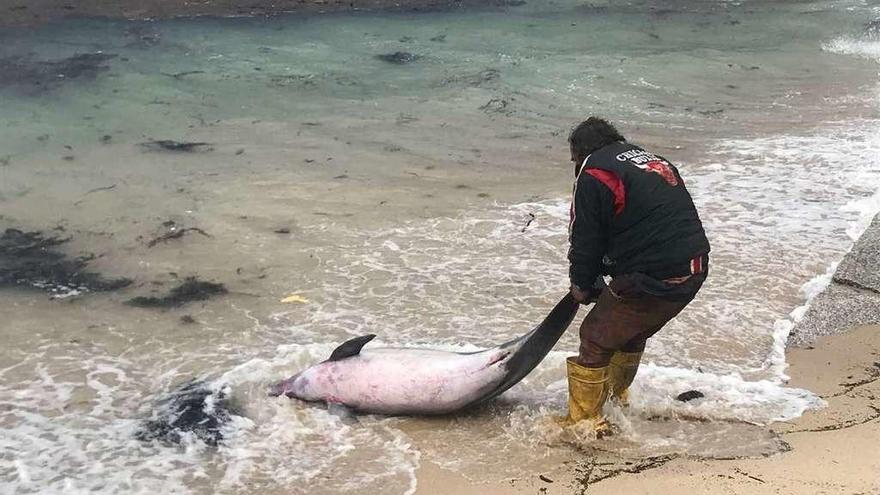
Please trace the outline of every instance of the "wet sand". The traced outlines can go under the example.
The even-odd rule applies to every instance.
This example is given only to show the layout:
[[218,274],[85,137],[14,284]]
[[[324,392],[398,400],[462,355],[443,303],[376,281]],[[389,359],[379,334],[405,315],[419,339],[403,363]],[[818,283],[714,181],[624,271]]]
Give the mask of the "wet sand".
[[120,1],[92,0],[69,2],[54,0],[1,0],[0,5],[0,27],[17,26],[31,26],[66,18],[89,17],[102,17],[135,20],[155,20],[179,17],[218,16],[242,17],[247,16],[268,16],[286,13],[317,14],[334,12],[371,11],[400,11],[405,12],[450,10],[465,7],[493,8],[520,5],[516,0],[280,0],[254,0],[246,3],[235,0],[207,0],[188,2],[177,0],[124,0]]

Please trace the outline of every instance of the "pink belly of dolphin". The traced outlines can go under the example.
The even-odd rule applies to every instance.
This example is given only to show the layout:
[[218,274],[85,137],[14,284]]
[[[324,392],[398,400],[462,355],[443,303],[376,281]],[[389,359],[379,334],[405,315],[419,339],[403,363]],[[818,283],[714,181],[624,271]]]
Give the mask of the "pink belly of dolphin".
[[505,373],[503,364],[510,351],[495,349],[474,354],[461,354],[433,350],[377,348],[364,350],[358,356],[338,361],[325,362],[305,370],[295,378],[300,381],[296,386],[287,388],[289,395],[305,400],[342,404],[358,411],[386,414],[439,414],[454,411],[474,401],[502,380]]

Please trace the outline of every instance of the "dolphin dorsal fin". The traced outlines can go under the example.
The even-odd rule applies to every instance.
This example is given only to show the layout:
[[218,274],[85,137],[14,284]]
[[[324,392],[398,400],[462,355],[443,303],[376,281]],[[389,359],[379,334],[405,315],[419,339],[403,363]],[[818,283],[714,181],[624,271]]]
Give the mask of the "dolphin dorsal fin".
[[353,338],[343,343],[334,350],[328,360],[329,361],[335,361],[358,355],[363,347],[366,344],[376,337],[375,333]]

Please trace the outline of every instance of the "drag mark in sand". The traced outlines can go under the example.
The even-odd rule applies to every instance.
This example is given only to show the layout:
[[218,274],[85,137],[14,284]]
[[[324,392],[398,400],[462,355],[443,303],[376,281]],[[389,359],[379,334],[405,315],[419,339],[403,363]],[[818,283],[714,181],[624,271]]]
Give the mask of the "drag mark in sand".
[[812,432],[819,432],[836,431],[850,428],[868,423],[880,419],[880,408],[872,405],[867,406],[875,412],[865,418],[854,420],[850,420],[816,428],[787,431],[786,434]]
[[[575,470],[578,475],[576,480],[580,486],[580,490],[579,495],[583,495],[588,491],[589,487],[605,480],[616,477],[622,474],[637,474],[649,470],[660,467],[673,460],[681,456],[677,454],[666,454],[668,455],[653,456],[635,461],[625,460],[620,464],[615,462],[599,463],[595,457],[590,459],[590,461],[579,466]],[[607,465],[616,466],[609,469],[601,468]],[[599,472],[595,473],[597,467],[599,467]]]

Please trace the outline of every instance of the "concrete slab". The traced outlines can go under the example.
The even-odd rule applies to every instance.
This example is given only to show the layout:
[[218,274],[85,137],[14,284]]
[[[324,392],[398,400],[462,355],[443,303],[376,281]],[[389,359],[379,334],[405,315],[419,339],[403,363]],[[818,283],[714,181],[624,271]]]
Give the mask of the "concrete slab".
[[832,283],[825,291],[814,299],[809,309],[803,318],[795,327],[788,341],[788,347],[807,347],[820,337],[837,333],[845,332],[857,326],[869,324],[877,324],[880,320],[880,294],[836,283]]
[[874,291],[880,293],[880,214],[873,221],[866,231],[856,243],[840,264],[834,277],[835,282]]

